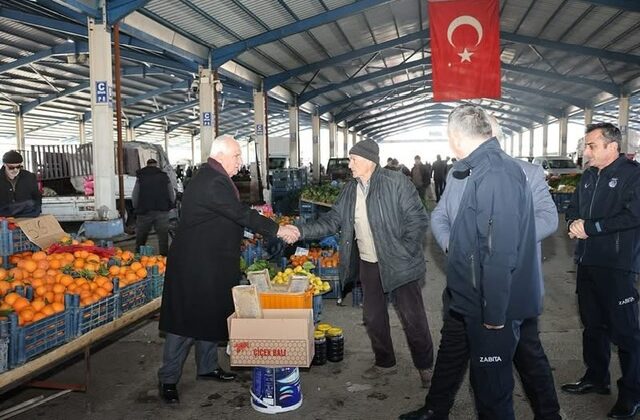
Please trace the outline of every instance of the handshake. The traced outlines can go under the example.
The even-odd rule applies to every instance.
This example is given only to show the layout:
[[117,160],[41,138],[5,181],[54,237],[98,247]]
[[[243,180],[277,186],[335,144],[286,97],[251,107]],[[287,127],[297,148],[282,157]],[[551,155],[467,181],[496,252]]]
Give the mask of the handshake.
[[300,239],[300,231],[296,226],[292,225],[285,225],[278,228],[277,236],[288,244],[292,244],[296,242]]

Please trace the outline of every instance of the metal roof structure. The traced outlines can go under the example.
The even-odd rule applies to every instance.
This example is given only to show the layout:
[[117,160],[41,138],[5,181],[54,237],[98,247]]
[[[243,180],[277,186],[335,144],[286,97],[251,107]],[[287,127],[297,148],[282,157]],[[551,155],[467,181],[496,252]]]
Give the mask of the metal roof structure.
[[[297,102],[305,110],[300,119],[301,128],[310,127],[310,112],[316,112],[376,139],[417,127],[442,124],[452,105],[432,101],[427,0],[107,0],[106,17],[109,23],[120,22],[124,113],[130,126],[136,127],[136,137],[147,136],[152,141],[161,141],[165,129],[181,141],[198,129],[197,99],[189,88],[201,65],[218,69],[224,81],[219,130],[247,138],[253,131],[252,88],[269,90],[269,134],[289,133],[287,107]],[[640,129],[640,2],[632,0],[501,0],[502,98],[498,100],[473,100],[491,110],[507,130],[514,133],[567,116],[581,121],[585,108],[594,109],[594,120],[617,121],[619,96],[631,96],[629,128]],[[87,16],[102,17],[96,0],[0,0],[0,137],[15,130],[15,111],[23,112],[29,139],[56,137],[63,141],[76,141],[79,123],[90,119]]]

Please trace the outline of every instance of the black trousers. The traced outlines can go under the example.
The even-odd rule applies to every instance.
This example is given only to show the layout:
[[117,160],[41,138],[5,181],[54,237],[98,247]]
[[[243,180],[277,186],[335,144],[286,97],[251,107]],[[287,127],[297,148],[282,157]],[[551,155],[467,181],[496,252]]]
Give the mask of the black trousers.
[[434,178],[434,185],[436,197],[436,201],[439,201],[444,191],[445,185],[445,179]]
[[154,228],[158,238],[159,246],[159,254],[165,256],[168,254],[168,235],[169,215],[169,211],[150,211],[146,213],[137,215],[136,222],[136,250],[138,251],[140,246],[145,245],[152,227]]
[[184,363],[189,353],[191,347],[195,342],[196,351],[195,356],[198,375],[206,374],[211,372],[218,368],[218,351],[217,342],[198,340],[169,333],[166,333],[163,355],[163,363],[161,367],[158,371],[158,378],[160,383],[167,384],[177,384],[181,376]]
[[640,329],[638,315],[638,292],[635,285],[636,275],[630,272],[606,268],[579,265],[577,273],[577,288],[580,317],[584,327],[583,336],[583,358],[587,368],[584,378],[595,382],[607,384],[610,382],[609,369],[611,343],[617,344],[622,376],[618,381],[619,397],[630,401],[640,401]]
[[[445,289],[443,295],[443,326],[441,332],[441,339],[430,390],[425,400],[425,406],[436,413],[438,419],[447,419],[450,411],[454,404],[455,396],[464,379],[469,359],[469,346],[464,317],[448,310],[448,295]],[[513,359],[514,364],[521,378],[524,390],[531,404],[536,420],[560,420],[559,405],[551,369],[543,348],[539,339],[538,322],[537,318],[530,318],[524,320],[520,326],[520,336]]]
[[[363,317],[375,357],[375,365],[381,367],[390,367],[395,366],[396,360],[391,337],[388,311],[387,306],[387,297],[382,288],[378,264],[360,260],[360,279],[363,291]],[[433,367],[433,345],[423,301],[420,283],[417,279],[390,292],[390,299],[398,314],[404,330],[414,365],[418,369],[427,369]]]

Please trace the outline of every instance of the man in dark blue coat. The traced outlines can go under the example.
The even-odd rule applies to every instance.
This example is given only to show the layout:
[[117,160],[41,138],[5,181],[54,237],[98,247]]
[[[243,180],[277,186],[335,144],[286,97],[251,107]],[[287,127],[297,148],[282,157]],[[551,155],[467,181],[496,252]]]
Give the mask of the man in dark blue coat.
[[611,342],[617,344],[622,376],[618,381],[618,400],[607,415],[612,418],[632,418],[640,409],[640,327],[638,317],[638,292],[635,285],[637,275],[640,271],[640,166],[618,152],[622,138],[619,128],[607,123],[589,125],[586,131],[584,157],[589,163],[589,168],[584,173],[566,214],[569,237],[578,239],[575,256],[577,266],[577,288],[580,317],[584,327],[583,336],[583,358],[587,368],[583,377],[577,382],[563,385],[561,390],[574,394],[598,393],[610,394],[609,362]]
[[[479,419],[514,419],[512,400],[513,381],[512,362],[523,319],[535,317],[540,313],[540,300],[530,298],[540,295],[539,266],[537,260],[535,229],[531,192],[524,173],[519,164],[500,150],[497,140],[493,137],[490,117],[478,106],[464,105],[454,109],[449,118],[449,143],[458,158],[463,158],[453,166],[452,178],[467,181],[449,234],[447,270],[447,287],[450,297],[449,307],[451,316],[463,323],[471,361],[471,383],[474,390]],[[427,410],[420,410],[400,417],[414,419],[435,418],[432,411],[429,418]]]

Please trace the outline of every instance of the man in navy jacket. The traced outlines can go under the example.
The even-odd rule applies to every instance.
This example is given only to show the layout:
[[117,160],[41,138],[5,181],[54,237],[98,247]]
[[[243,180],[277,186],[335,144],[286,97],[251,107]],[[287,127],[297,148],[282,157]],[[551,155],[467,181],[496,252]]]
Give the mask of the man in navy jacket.
[[612,418],[632,418],[640,409],[640,327],[638,317],[638,292],[634,284],[640,268],[640,165],[619,153],[619,145],[622,139],[620,129],[608,123],[587,125],[584,155],[590,166],[584,173],[572,199],[566,215],[569,237],[578,239],[575,256],[577,266],[577,288],[580,317],[584,326],[583,339],[583,358],[587,368],[584,375],[578,382],[563,385],[562,390],[569,393],[580,394],[593,393],[610,394],[609,362],[611,341],[617,345],[622,375],[618,383],[618,400],[607,415]]
[[[443,323],[440,342],[431,386],[425,400],[424,406],[417,410],[401,415],[400,420],[447,420],[454,403],[456,394],[464,380],[469,360],[469,347],[466,336],[464,320],[449,311],[449,294],[446,287],[443,293]],[[561,420],[560,410],[550,365],[540,341],[538,327],[538,317],[524,319],[520,328],[520,339],[516,348],[513,361],[521,379],[524,390],[531,404],[536,420]],[[558,224],[558,214],[541,167],[521,160],[516,160],[525,173],[532,192],[535,219],[538,257],[537,262],[541,265],[541,241],[556,231]],[[431,214],[431,230],[437,242],[446,254],[448,249],[452,224],[456,219],[462,197],[469,177],[459,179],[453,176],[454,171],[450,171],[447,178],[447,186],[438,205]],[[494,135],[499,138],[501,134],[500,127],[494,117],[490,116]],[[542,290],[544,285],[541,273],[539,280]]]
[[521,320],[538,316],[541,309],[540,299],[531,299],[531,296],[540,296],[539,265],[537,261],[535,227],[531,191],[521,166],[501,150],[497,140],[493,137],[490,117],[481,107],[463,104],[450,113],[448,130],[450,146],[460,160],[453,167],[452,176],[457,179],[467,179],[467,184],[462,195],[456,217],[451,226],[447,266],[447,287],[450,293],[449,307],[452,315],[464,323],[471,361],[471,383],[474,390],[479,419],[514,419],[512,396],[513,385],[512,360],[518,340]]

